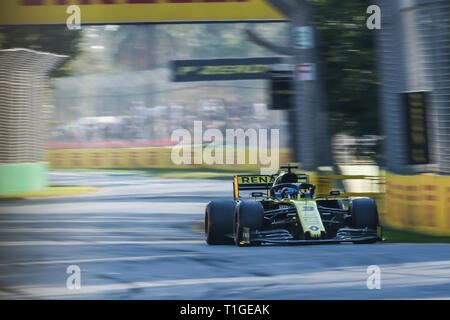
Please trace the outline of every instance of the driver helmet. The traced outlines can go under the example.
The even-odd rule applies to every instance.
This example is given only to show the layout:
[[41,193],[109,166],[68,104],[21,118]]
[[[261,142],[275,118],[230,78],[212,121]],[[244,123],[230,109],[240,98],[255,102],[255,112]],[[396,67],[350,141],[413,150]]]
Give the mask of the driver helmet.
[[285,198],[296,198],[299,192],[298,191],[296,188],[288,187],[283,187],[281,190],[282,197]]
[[312,194],[310,190],[308,189],[304,190],[304,191],[302,190],[301,194],[301,198],[312,198]]

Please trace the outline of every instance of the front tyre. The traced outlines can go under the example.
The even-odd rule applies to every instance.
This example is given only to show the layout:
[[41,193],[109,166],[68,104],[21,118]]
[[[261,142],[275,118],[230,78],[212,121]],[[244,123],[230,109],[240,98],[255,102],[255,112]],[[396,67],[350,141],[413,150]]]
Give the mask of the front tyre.
[[376,229],[379,223],[379,220],[377,208],[375,200],[368,198],[363,198],[359,199],[352,200],[352,223],[354,228],[363,228]]
[[226,245],[233,244],[233,239],[229,235],[233,235],[233,226],[236,203],[234,200],[220,200],[209,202],[205,210],[205,240],[210,245]]
[[[376,204],[375,200],[368,198],[362,198],[353,200],[351,205],[352,217],[352,224],[354,228],[361,229],[366,228],[376,230],[379,224],[379,218]],[[357,243],[375,243],[378,239],[375,239],[362,242],[354,242]]]
[[264,209],[261,203],[256,201],[243,201],[238,204],[236,208],[235,221],[235,244],[238,246],[242,246],[251,244],[249,239],[245,239],[244,234],[244,230],[248,230],[248,232],[256,230],[261,230],[263,225],[264,217]]

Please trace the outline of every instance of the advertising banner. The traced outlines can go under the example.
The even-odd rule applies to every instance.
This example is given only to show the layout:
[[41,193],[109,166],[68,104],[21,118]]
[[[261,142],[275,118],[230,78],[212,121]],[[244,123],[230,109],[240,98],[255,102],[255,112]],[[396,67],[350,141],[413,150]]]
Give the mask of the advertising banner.
[[255,58],[240,58],[218,59],[176,60],[172,61],[173,75],[173,82],[203,81],[243,80],[256,79],[264,79],[268,78],[267,72],[271,64],[276,64],[281,62],[281,58],[277,57],[259,57]]
[[103,23],[128,23],[151,22],[159,23],[172,22],[249,21],[283,21],[287,19],[265,0],[132,0],[0,0],[0,24],[45,24],[66,23],[72,11],[67,8],[74,5],[79,7],[81,24]]

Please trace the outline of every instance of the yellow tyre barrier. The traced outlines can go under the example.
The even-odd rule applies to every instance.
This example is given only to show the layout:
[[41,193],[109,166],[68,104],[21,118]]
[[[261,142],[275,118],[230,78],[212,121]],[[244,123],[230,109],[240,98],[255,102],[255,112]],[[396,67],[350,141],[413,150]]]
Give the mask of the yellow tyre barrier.
[[[215,164],[209,165],[205,164],[177,165],[172,162],[171,157],[172,148],[168,147],[149,147],[147,148],[125,148],[93,149],[56,149],[47,151],[46,160],[49,162],[52,169],[74,169],[97,168],[120,168],[124,169],[143,168],[207,168],[237,170],[259,170],[261,164],[249,164],[249,150],[246,150],[246,164]],[[291,162],[291,156],[290,151],[283,148],[280,152],[280,164]],[[235,163],[237,163],[237,152],[235,152]],[[194,157],[194,152],[192,152],[192,164]]]
[[386,206],[385,221],[391,226],[407,230],[437,235],[450,235],[450,177],[425,174],[414,176],[402,176],[387,173],[386,178]]

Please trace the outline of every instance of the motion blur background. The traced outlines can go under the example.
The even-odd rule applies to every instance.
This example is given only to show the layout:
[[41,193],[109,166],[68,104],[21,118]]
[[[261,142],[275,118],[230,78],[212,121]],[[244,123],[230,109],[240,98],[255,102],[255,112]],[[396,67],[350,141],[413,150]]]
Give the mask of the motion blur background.
[[[204,128],[230,129],[267,128],[280,129],[280,164],[297,161],[323,189],[338,188],[354,196],[372,196],[377,199],[383,223],[398,228],[435,235],[450,235],[450,12],[450,3],[445,0],[378,1],[318,0],[309,2],[309,21],[315,29],[318,41],[313,53],[319,67],[316,78],[320,99],[312,100],[293,77],[295,97],[287,110],[279,110],[271,105],[271,79],[197,82],[173,82],[173,60],[277,56],[286,64],[292,66],[298,62],[299,54],[294,50],[293,29],[304,18],[295,16],[304,2],[295,2],[289,21],[262,23],[117,24],[83,25],[81,30],[68,30],[66,25],[0,25],[0,109],[0,154],[1,194],[6,197],[19,196],[24,192],[45,190],[48,186],[47,170],[82,169],[139,169],[148,174],[180,178],[199,177],[228,178],[239,172],[257,172],[260,165],[205,166],[177,167],[170,161],[171,133],[180,127],[192,131],[194,120],[203,121]],[[419,93],[426,92],[419,119],[410,117],[406,92]],[[366,24],[369,14],[366,10],[372,3],[381,7],[381,29],[369,29]],[[272,1],[277,9],[289,8],[289,1]],[[25,169],[32,163],[40,165],[37,171]],[[302,131],[302,126],[312,126],[318,130]],[[262,39],[271,45],[263,45],[254,38]],[[304,150],[324,150],[322,154]]]
[[[0,1],[0,299],[35,298],[132,299],[363,299],[450,298],[450,176],[450,2],[446,0],[259,0],[237,1],[23,0]],[[299,247],[268,246],[255,248],[208,246],[204,240],[203,212],[208,201],[232,198],[232,175],[260,172],[261,160],[252,164],[215,164],[175,165],[171,159],[174,129],[187,129],[192,135],[195,121],[202,121],[203,129],[278,129],[280,133],[280,164],[297,163],[301,172],[309,173],[320,194],[337,188],[348,197],[371,197],[376,199],[386,241],[378,244]],[[277,61],[255,79],[226,79],[211,81],[188,81],[178,78],[177,64],[224,59],[224,64],[267,56]],[[80,30],[68,30],[66,6],[79,3],[82,24]],[[367,266],[379,266],[382,273],[382,290],[367,289]],[[81,290],[69,290],[67,266],[80,266]],[[220,77],[240,76],[228,74],[228,66]],[[194,148],[203,148],[211,142],[205,141]]]

